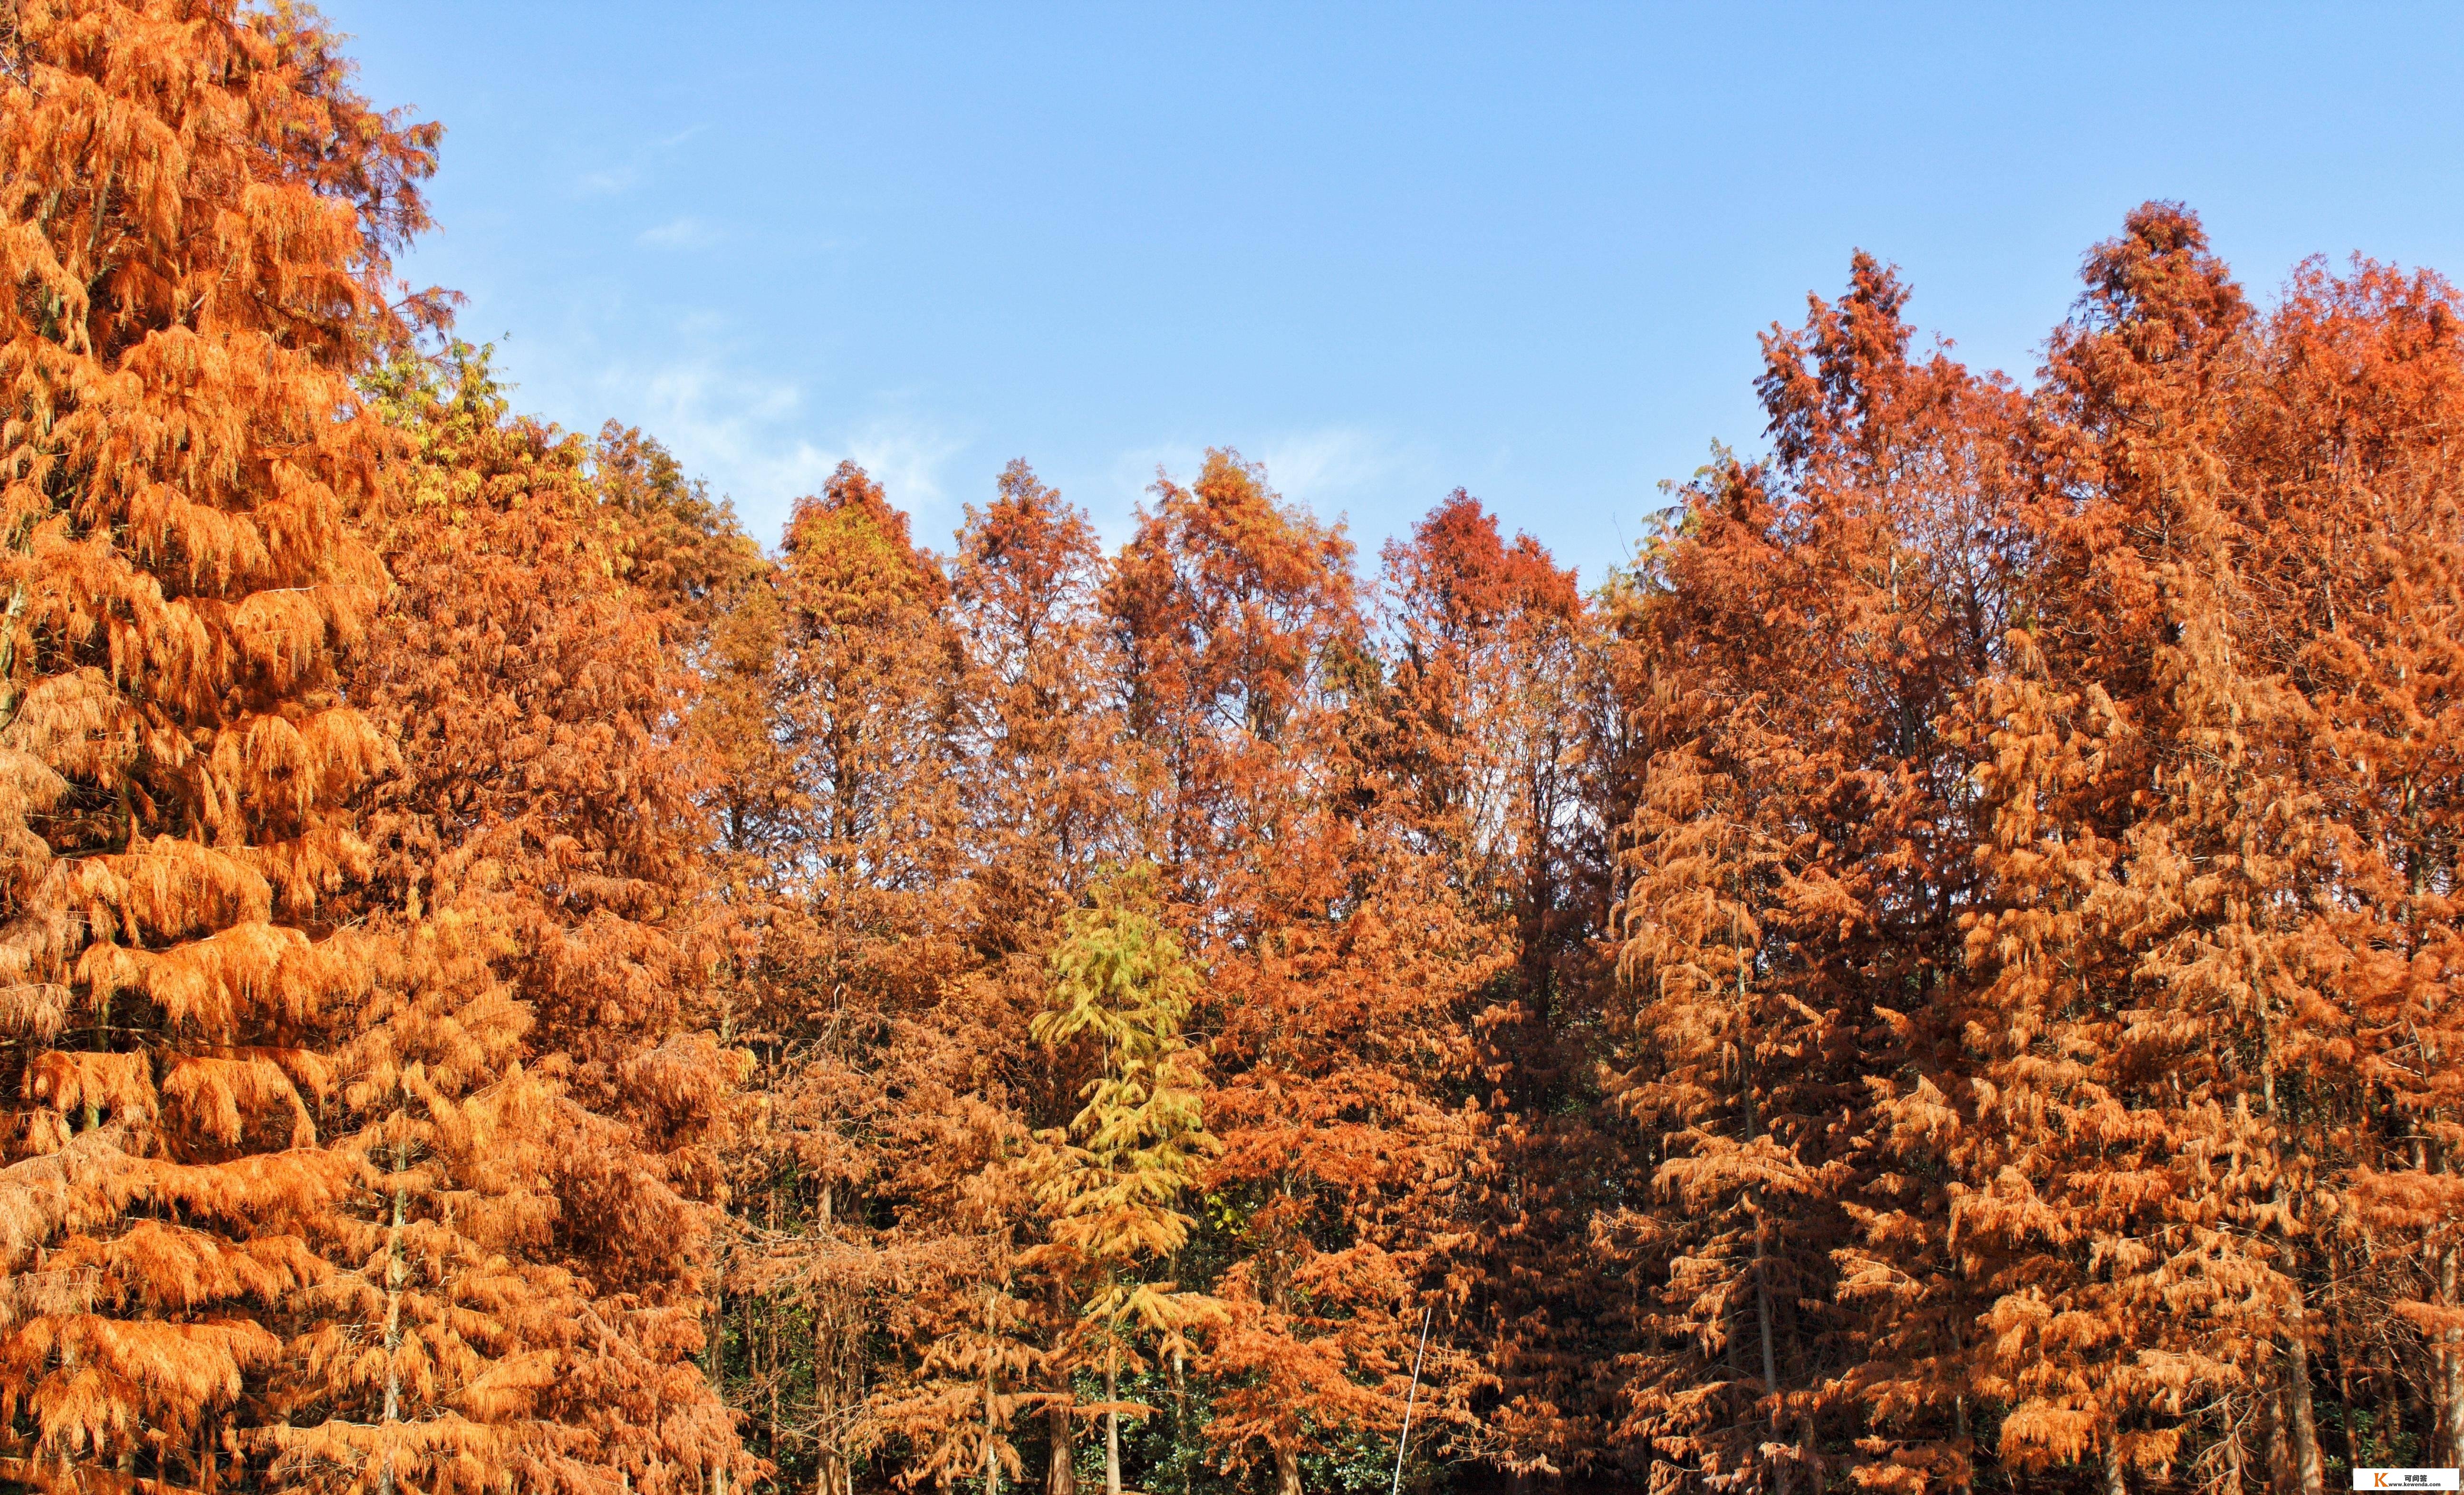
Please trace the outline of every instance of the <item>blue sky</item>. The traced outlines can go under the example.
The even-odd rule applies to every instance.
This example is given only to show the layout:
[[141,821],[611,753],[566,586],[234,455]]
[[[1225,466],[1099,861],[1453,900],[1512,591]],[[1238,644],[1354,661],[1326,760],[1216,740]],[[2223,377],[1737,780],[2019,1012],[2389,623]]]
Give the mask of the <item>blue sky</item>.
[[2464,8],[2189,6],[996,5],[768,5],[332,0],[372,97],[447,124],[432,234],[406,273],[465,291],[464,336],[494,341],[521,406],[585,431],[612,416],[651,429],[772,540],[790,502],[846,455],[870,466],[935,545],[1020,454],[1119,539],[1157,465],[1184,475],[1210,444],[1263,459],[1282,492],[1349,524],[1366,554],[1462,484],[1595,580],[1715,440],[1756,448],[1756,331],[1839,289],[1855,247],[1897,262],[1916,288],[1911,315],[1974,363],[2026,376],[2073,295],[2079,254],[2147,197],[2189,200],[2247,282],[2265,297],[2306,253],[2352,253],[2464,272]]

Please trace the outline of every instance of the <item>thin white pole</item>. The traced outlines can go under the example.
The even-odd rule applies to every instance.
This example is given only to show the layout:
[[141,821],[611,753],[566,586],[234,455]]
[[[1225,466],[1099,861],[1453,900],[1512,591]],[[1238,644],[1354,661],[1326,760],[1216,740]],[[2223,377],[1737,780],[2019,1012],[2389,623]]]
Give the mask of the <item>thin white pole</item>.
[[1433,1303],[1424,1311],[1423,1326],[1415,1358],[1407,1398],[1406,1413],[1398,1441],[1397,1454],[1393,1483],[1393,1495],[1399,1495],[1399,1487],[1417,1392],[1417,1381],[1421,1368],[1434,1307]]

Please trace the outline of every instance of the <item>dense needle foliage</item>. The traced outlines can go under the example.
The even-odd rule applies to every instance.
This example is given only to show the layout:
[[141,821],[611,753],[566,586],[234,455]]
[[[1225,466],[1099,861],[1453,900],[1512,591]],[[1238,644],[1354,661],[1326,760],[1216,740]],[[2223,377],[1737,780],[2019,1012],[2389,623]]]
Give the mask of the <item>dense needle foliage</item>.
[[1155,487],[1118,552],[1021,460],[936,553],[869,473],[843,465],[767,552],[649,435],[611,424],[589,440],[528,418],[387,260],[419,230],[439,132],[374,110],[312,12],[211,0],[11,0],[0,13],[0,1488],[703,1495],[924,1487],[1324,1492],[1389,1488],[2322,1490],[2354,1466],[2464,1460],[2464,298],[2433,273],[2307,263],[2270,306],[2236,284],[2185,208],[2147,204],[2084,258],[2081,296],[2025,387],[1920,345],[1895,272],[1858,254],[1843,294],[1763,340],[1766,456],[1720,456],[1681,486],[1630,562],[1593,590],[1460,490],[1372,558],[1229,450]]

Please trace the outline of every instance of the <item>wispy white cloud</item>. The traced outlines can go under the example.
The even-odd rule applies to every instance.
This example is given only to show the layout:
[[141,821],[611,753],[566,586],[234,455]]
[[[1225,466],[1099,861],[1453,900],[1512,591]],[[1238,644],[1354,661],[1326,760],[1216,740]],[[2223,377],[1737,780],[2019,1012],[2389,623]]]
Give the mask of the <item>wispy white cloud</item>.
[[[1378,433],[1353,427],[1339,426],[1277,434],[1239,450],[1265,468],[1269,482],[1285,499],[1299,502],[1331,519],[1354,497],[1370,495],[1412,478],[1428,464],[1412,450]],[[1157,442],[1125,450],[1112,461],[1110,476],[1122,496],[1140,496],[1154,483],[1158,468],[1175,481],[1188,481],[1202,464],[1204,448],[1193,442]]]
[[1270,438],[1255,454],[1279,493],[1305,504],[1330,518],[1351,499],[1391,485],[1420,465],[1411,453],[1384,436],[1351,427],[1332,427]]
[[640,182],[643,174],[637,165],[629,165],[585,172],[575,181],[574,189],[577,195],[588,197],[611,196],[625,193]]
[[791,382],[764,378],[733,367],[706,354],[675,361],[638,376],[612,369],[605,383],[646,407],[644,422],[693,470],[757,511],[781,510],[794,495],[819,489],[837,457],[794,429],[804,406],[801,389]]
[[688,141],[709,128],[708,124],[698,124],[636,147],[627,161],[583,172],[572,184],[576,196],[602,197],[621,195],[643,184],[652,168]]
[[847,443],[847,454],[883,484],[894,503],[913,514],[938,516],[948,503],[942,476],[949,462],[966,449],[966,442],[932,422],[908,415],[876,420],[864,427]]
[[763,543],[775,543],[795,497],[820,491],[841,460],[855,459],[886,485],[894,503],[915,515],[918,540],[940,545],[957,520],[957,464],[971,449],[972,426],[943,416],[927,390],[848,386],[803,348],[792,359],[733,317],[706,303],[645,307],[611,279],[584,277],[560,284],[553,303],[561,314],[537,337],[507,346],[499,367],[517,385],[516,403],[587,433],[608,416],[641,428],[673,451],[685,470],[734,500],[749,531]]
[[609,405],[640,410],[639,423],[672,450],[688,471],[707,477],[714,490],[733,496],[759,539],[772,542],[795,497],[820,491],[842,459],[853,459],[885,486],[892,502],[917,517],[917,540],[931,544],[951,517],[948,467],[968,446],[962,435],[932,415],[897,407],[844,422],[818,421],[799,384],[747,370],[715,352],[673,360],[653,369],[605,369],[597,379]]
[[709,247],[718,242],[722,235],[716,228],[695,217],[682,216],[646,230],[637,235],[636,242],[647,247],[666,249],[696,249]]
[[1113,459],[1108,475],[1119,497],[1130,502],[1142,502],[1160,473],[1177,481],[1185,481],[1195,475],[1202,460],[1203,448],[1192,442],[1159,442],[1125,450]]

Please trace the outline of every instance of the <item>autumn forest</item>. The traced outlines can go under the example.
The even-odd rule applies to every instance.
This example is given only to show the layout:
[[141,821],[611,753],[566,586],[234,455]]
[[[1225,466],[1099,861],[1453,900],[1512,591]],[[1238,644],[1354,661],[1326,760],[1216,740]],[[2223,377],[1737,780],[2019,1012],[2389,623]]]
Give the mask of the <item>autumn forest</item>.
[[1229,449],[1154,489],[1117,549],[1023,459],[990,475],[945,539],[851,463],[759,537],[642,429],[571,433],[522,413],[441,292],[401,283],[442,132],[364,99],[331,28],[290,0],[5,0],[0,15],[0,1490],[67,1495],[737,1495],[1691,1491],[2323,1491],[2359,1466],[2464,1462],[2464,297],[2433,272],[2314,259],[2267,297],[2238,284],[2187,206],[2147,203],[2083,255],[2077,301],[2025,383],[1972,371],[1909,323],[1898,272],[1841,245],[1846,280],[1762,336],[1764,431],[1678,486],[1627,563],[1592,587],[1461,489],[1373,551]]

